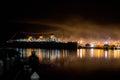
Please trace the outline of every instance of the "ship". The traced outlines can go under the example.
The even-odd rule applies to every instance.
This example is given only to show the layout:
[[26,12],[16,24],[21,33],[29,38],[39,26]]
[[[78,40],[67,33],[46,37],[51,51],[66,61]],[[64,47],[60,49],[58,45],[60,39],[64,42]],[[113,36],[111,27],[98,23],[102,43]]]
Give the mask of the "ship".
[[6,41],[6,46],[9,47],[16,47],[19,48],[17,47],[22,48],[34,48],[49,49],[77,49],[77,42],[73,41],[69,41],[65,42],[64,41],[60,41],[59,38],[55,37],[55,35],[53,34],[48,35],[50,36],[45,37],[44,35],[40,35],[36,37],[35,35],[33,36],[29,36],[22,38],[14,39]]

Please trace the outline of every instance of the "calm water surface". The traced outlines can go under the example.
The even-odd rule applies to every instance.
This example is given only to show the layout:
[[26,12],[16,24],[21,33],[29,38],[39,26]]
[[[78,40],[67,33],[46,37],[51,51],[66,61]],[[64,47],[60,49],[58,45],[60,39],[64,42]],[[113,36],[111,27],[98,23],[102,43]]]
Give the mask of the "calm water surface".
[[56,49],[52,50],[45,49],[33,48],[16,48],[17,51],[21,53],[21,58],[29,58],[27,57],[31,56],[32,51],[35,51],[37,56],[38,56],[39,60],[39,62],[44,64],[45,63],[49,63],[53,64],[57,66],[63,70],[64,69],[69,69],[79,71],[91,71],[104,69],[105,70],[119,70],[120,68],[120,50],[112,50],[96,49],[85,49],[69,50],[60,50]]

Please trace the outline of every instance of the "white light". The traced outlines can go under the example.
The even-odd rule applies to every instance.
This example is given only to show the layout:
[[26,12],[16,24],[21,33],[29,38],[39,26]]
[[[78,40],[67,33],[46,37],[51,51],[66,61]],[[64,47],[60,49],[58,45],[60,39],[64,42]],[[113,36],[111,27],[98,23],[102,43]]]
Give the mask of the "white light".
[[104,44],[108,44],[107,40],[106,42],[105,40]]
[[108,54],[107,50],[106,52],[105,50],[105,58],[107,58]]
[[94,47],[94,44],[91,44],[91,47]]
[[94,49],[91,49],[91,57],[94,57]]

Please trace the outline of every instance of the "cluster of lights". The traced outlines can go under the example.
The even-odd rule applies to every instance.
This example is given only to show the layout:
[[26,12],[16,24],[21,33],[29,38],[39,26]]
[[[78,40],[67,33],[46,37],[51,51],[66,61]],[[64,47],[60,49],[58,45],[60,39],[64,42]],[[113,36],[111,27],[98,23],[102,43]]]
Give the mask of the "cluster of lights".
[[[56,38],[55,37],[52,33],[50,36],[50,39]],[[28,40],[32,40],[33,38],[34,37],[30,36],[29,35]],[[38,39],[43,39],[44,38],[41,34]]]
[[115,41],[87,41],[83,40],[79,40],[77,41],[78,45],[82,46],[86,46],[84,45],[89,44],[91,48],[92,47],[96,47],[94,46],[99,47],[104,47],[102,46],[107,45],[111,47],[113,46],[118,47],[120,47],[120,41],[119,40]]

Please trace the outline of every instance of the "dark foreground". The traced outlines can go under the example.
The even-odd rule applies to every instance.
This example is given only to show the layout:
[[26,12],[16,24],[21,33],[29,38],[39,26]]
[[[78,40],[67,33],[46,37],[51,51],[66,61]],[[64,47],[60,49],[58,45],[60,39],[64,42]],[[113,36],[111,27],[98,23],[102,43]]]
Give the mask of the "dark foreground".
[[[2,50],[0,53],[0,55],[3,57],[0,57],[0,60],[4,62],[4,64],[3,66],[1,61],[1,69],[0,69],[2,72],[0,76],[0,80],[31,80],[31,76],[35,71],[39,76],[39,80],[78,80],[76,79],[83,80],[100,80],[105,79],[110,80],[108,79],[112,80],[116,80],[120,79],[120,67],[116,67],[116,68],[110,66],[106,68],[102,68],[91,70],[90,70],[84,67],[93,67],[91,66],[86,66],[79,68],[70,68],[72,67],[66,68],[65,66],[53,64],[49,62],[41,63],[39,63],[38,59],[34,54],[30,57],[27,59],[22,59],[19,57],[19,53],[15,52],[12,50],[13,51],[7,50]],[[12,53],[9,55],[5,53]],[[11,54],[13,55],[11,56],[10,56]],[[14,55],[14,59],[13,57]],[[3,53],[5,54],[2,54]]]
[[[102,80],[106,79],[115,80],[120,79],[120,71],[110,70],[102,70],[91,72],[75,71],[70,69],[68,70],[60,70],[54,66],[47,65],[47,66],[43,64],[44,65],[41,65],[37,68],[36,69],[32,68],[33,69],[29,68],[25,70],[25,68],[21,67],[23,68],[17,68],[17,69],[15,68],[8,72],[9,73],[4,74],[4,76],[0,79],[3,80],[31,80],[31,74],[32,76],[33,72],[37,72],[40,78],[39,80],[50,80],[48,79],[53,80],[78,80],[76,79],[85,80],[99,80],[104,79]],[[26,66],[28,66],[27,64]]]

